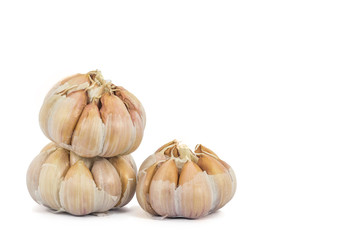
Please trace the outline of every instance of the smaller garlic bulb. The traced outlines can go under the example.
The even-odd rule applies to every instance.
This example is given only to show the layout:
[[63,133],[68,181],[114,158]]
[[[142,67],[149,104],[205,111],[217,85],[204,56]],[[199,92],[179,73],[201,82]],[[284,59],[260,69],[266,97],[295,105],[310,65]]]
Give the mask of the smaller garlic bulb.
[[30,194],[33,199],[40,204],[57,211],[64,211],[76,215],[84,215],[95,212],[104,212],[112,208],[119,208],[127,204],[132,198],[135,192],[136,184],[136,167],[131,155],[121,156],[117,156],[106,159],[101,157],[89,158],[84,158],[77,155],[74,152],[68,151],[51,143],[44,147],[38,156],[33,160],[28,169],[27,174],[27,186]]
[[69,77],[57,83],[49,92],[45,98],[39,114],[39,120],[41,129],[48,138],[62,147],[84,157],[93,157],[97,156],[106,157],[112,157],[118,155],[126,155],[135,151],[142,141],[146,120],[145,112],[139,100],[132,94],[122,87],[115,85],[104,79],[100,71],[96,70],[83,74],[77,74]]
[[219,209],[232,199],[236,189],[236,180],[235,175],[231,167],[223,161],[211,150],[201,145],[197,145],[194,153],[185,145],[181,145],[175,140],[164,145],[144,161],[139,170],[136,192],[137,199],[141,207],[150,214],[171,217],[199,218]]

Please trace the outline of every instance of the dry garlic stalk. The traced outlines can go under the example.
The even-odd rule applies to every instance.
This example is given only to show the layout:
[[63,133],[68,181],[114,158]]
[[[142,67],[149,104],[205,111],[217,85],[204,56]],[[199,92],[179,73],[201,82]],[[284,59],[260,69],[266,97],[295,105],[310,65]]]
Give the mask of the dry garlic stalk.
[[201,145],[197,145],[194,153],[185,145],[181,145],[175,140],[163,146],[145,160],[139,169],[138,180],[136,191],[137,200],[143,209],[151,214],[169,217],[175,217],[198,218],[215,211],[224,206],[233,197],[236,187],[236,179],[232,168],[209,149]]
[[142,139],[146,121],[145,112],[139,100],[132,94],[123,88],[116,86],[110,82],[104,80],[99,70],[89,72],[86,74],[77,74],[69,77],[57,83],[49,92],[45,98],[39,117],[41,129],[48,138],[64,148],[70,150],[83,157],[93,157],[97,156],[108,157],[119,155],[126,155],[136,150]]
[[136,167],[131,155],[121,156],[117,156],[106,159],[101,157],[91,158],[84,158],[77,155],[73,152],[69,151],[50,143],[48,144],[32,162],[29,167],[27,173],[27,186],[30,194],[33,199],[40,204],[57,211],[64,211],[76,215],[83,215],[95,212],[104,212],[115,207],[121,207],[127,204],[132,198],[135,192],[136,184]]

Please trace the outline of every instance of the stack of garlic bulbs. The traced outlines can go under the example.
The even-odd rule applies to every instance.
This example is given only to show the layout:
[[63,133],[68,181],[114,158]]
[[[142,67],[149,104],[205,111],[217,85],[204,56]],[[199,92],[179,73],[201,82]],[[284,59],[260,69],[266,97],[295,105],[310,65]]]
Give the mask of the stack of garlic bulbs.
[[129,154],[136,150],[140,144],[142,139],[146,121],[145,112],[139,100],[132,94],[122,87],[117,86],[104,79],[99,71],[92,71],[85,74],[77,74],[69,77],[59,82],[50,90],[45,99],[39,115],[40,126],[43,132],[52,142],[43,149],[30,165],[27,174],[27,184],[30,195],[35,201],[56,211],[64,211],[76,215],[83,215],[95,212],[104,212],[115,207],[122,207],[130,201],[134,194],[136,186],[136,167],[132,158]]

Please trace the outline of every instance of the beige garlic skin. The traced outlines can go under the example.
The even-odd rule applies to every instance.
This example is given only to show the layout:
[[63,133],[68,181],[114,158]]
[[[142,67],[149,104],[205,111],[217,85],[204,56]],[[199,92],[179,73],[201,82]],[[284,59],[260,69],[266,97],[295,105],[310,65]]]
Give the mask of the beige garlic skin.
[[112,157],[107,159],[102,157],[88,158],[81,157],[72,152],[58,146],[53,143],[51,143],[44,147],[38,156],[33,160],[28,169],[27,174],[27,184],[28,190],[32,198],[38,203],[57,211],[64,211],[74,215],[84,215],[94,213],[104,212],[112,208],[119,208],[127,204],[133,198],[136,188],[136,167],[131,155],[119,156]]
[[136,196],[139,203],[144,210],[153,215],[158,215],[166,217],[174,217],[197,218],[204,216],[219,209],[232,199],[236,189],[236,180],[234,172],[230,166],[219,158],[213,151],[201,145],[197,145],[194,153],[185,145],[181,145],[175,140],[164,145],[142,163],[139,170],[136,191]]
[[62,147],[84,157],[93,157],[97,156],[108,157],[130,154],[137,149],[142,139],[146,121],[146,116],[142,105],[138,99],[132,94],[122,87],[116,86],[103,78],[100,71],[96,70],[83,74],[77,74],[69,77],[57,83],[49,92],[45,98],[39,116],[40,127],[44,133],[48,138]]

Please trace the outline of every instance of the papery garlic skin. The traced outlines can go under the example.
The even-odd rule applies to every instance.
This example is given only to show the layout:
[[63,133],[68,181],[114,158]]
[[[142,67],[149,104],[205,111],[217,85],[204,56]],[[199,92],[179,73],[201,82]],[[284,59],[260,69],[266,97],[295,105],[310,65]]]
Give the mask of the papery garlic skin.
[[60,147],[53,143],[48,144],[32,162],[29,167],[27,173],[27,184],[28,190],[32,198],[38,203],[57,211],[64,211],[74,215],[84,215],[92,213],[104,212],[113,208],[119,208],[126,205],[132,198],[136,189],[136,165],[131,155],[117,156],[107,159],[102,157],[88,158],[80,157],[74,153]]
[[116,86],[110,82],[103,79],[100,71],[96,70],[83,74],[77,74],[69,77],[59,82],[49,91],[44,100],[39,116],[40,127],[47,137],[58,145],[83,157],[93,157],[97,156],[106,157],[111,157],[119,155],[126,155],[131,153],[137,149],[141,142],[146,122],[146,117],[144,109],[139,100],[132,94],[122,87]]
[[204,216],[219,209],[232,199],[236,190],[236,180],[234,172],[230,166],[219,158],[213,151],[201,145],[196,146],[195,152],[192,152],[186,145],[181,145],[175,140],[164,145],[146,159],[141,165],[139,170],[136,191],[136,196],[140,205],[144,210],[153,215],[158,215],[166,217],[174,217],[197,218]]

